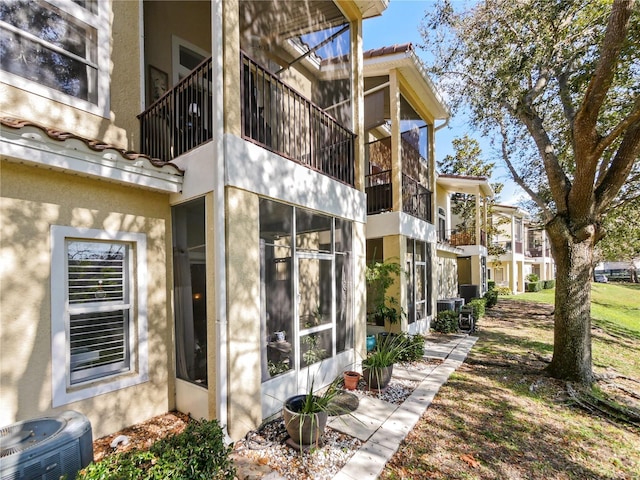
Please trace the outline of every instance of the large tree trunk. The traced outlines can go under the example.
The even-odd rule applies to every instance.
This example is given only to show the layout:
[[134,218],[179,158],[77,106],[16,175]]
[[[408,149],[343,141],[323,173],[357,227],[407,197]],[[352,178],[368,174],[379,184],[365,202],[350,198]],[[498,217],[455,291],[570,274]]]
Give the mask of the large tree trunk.
[[556,217],[548,226],[548,233],[553,247],[557,273],[556,277],[554,345],[553,358],[548,370],[553,377],[589,384],[593,381],[591,346],[591,314],[590,310],[591,292],[592,264],[594,248],[594,226],[580,229],[582,235],[571,234],[570,229],[560,217]]

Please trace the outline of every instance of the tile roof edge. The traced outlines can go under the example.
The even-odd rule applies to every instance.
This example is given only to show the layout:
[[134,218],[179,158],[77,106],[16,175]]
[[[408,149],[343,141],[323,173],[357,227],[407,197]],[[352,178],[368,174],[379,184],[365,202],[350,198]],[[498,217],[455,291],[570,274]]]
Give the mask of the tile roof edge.
[[32,121],[10,117],[0,117],[0,125],[6,127],[18,130],[25,127],[34,127],[44,132],[50,139],[63,142],[69,139],[81,140],[89,149],[97,152],[101,152],[107,150],[113,150],[119,153],[125,160],[134,161],[144,159],[148,160],[153,167],[160,168],[169,166],[175,169],[178,174],[184,174],[184,171],[172,162],[168,162],[133,151],[120,148],[110,144],[97,140],[88,138],[66,131],[44,126]]

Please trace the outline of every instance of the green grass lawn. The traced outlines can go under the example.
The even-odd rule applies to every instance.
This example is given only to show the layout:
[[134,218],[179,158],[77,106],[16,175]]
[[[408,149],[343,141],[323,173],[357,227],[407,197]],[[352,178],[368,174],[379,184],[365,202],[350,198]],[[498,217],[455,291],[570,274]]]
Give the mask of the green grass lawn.
[[[613,368],[623,374],[632,376],[640,370],[640,360],[636,351],[617,348],[613,354],[611,341],[629,339],[640,341],[640,284],[620,283],[591,283],[592,298],[591,309],[593,330],[592,331],[592,348],[594,371],[602,373],[608,368]],[[555,305],[555,288],[538,292],[529,292],[521,294],[502,297],[510,299],[543,303],[551,305]]]
[[[381,475],[382,480],[430,479],[527,480],[640,479],[640,427],[602,416],[598,410],[584,410],[570,395],[566,382],[549,377],[545,370],[553,351],[553,318],[554,290],[548,290],[509,297],[500,296],[497,306],[487,310],[487,315],[478,322],[478,340],[465,362],[449,379],[436,396],[433,402],[402,444]],[[592,389],[572,385],[581,392],[587,392],[640,414],[640,401],[637,396],[640,374],[640,286],[619,284],[592,284],[592,307],[593,317],[592,340],[593,366],[598,379]]]
[[[605,324],[610,327],[626,329],[631,333],[640,334],[640,284],[610,283],[591,283],[592,303],[591,308],[592,318],[597,326]],[[517,295],[505,296],[499,298],[508,298],[526,301],[538,302],[555,305],[555,289],[549,289],[538,292],[529,292]]]

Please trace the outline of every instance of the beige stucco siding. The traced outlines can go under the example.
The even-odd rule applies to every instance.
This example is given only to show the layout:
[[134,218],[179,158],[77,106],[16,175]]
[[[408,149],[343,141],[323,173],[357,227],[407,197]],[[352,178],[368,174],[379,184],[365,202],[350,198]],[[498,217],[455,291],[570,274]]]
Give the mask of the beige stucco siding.
[[140,62],[139,7],[142,3],[130,1],[110,1],[109,21],[116,26],[111,32],[110,58],[106,61],[110,79],[110,92],[100,91],[99,95],[106,96],[110,106],[106,117],[78,109],[70,105],[0,82],[0,113],[4,116],[30,120],[45,126],[69,131],[86,138],[97,139],[121,148],[135,149],[138,143],[139,127],[136,115],[140,113]]
[[[89,417],[96,438],[173,408],[173,369],[171,304],[167,293],[171,292],[170,215],[167,195],[159,194],[3,161],[0,165],[2,198],[0,203],[1,239],[0,301],[2,305],[0,312],[1,337],[0,352],[0,424],[5,425],[13,422],[69,409],[78,410]],[[50,233],[52,225],[104,229],[146,234],[148,271],[137,273],[147,280],[148,353],[149,381],[141,384],[52,409],[51,362],[51,250]]]
[[437,286],[438,284],[437,299],[452,298],[458,296],[458,280],[457,258],[456,254],[449,254],[445,252],[438,252],[437,277],[438,279]]
[[232,438],[241,438],[248,430],[255,429],[262,422],[261,397],[260,331],[260,292],[259,197],[254,194],[234,188],[226,188],[227,208],[227,309],[229,368],[228,431]]

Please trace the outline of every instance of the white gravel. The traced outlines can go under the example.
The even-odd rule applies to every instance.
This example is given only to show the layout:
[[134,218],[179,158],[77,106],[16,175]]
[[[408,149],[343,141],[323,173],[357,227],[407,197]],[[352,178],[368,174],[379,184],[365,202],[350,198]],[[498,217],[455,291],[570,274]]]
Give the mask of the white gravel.
[[[290,480],[331,480],[363,444],[360,440],[326,427],[323,446],[304,452],[284,444],[288,437],[281,417],[264,424],[258,431],[249,432],[243,440],[236,442],[234,449],[234,456],[238,470],[238,479],[279,478]],[[349,392],[360,396],[372,396],[387,402],[398,405],[405,401],[416,387],[419,382],[408,380],[401,380],[393,377],[385,393],[367,392],[364,380],[360,381],[356,390]],[[403,364],[404,368],[420,370],[425,368],[428,362],[418,362],[411,364]]]

